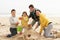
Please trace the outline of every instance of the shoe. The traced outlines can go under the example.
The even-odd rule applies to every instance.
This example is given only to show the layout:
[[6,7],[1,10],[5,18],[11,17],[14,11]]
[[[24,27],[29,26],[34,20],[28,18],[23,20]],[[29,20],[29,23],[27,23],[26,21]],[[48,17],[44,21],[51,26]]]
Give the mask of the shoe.
[[12,37],[12,35],[7,35],[8,38]]

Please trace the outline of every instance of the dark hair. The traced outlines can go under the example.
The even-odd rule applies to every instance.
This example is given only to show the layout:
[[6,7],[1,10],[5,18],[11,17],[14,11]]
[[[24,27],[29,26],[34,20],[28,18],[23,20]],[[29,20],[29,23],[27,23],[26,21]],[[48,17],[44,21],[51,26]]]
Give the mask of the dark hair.
[[11,12],[16,11],[15,9],[12,9]]
[[34,8],[34,7],[31,3],[29,6],[30,9],[30,7]]
[[22,17],[24,13],[28,16],[26,11],[25,10],[22,14]]
[[39,10],[35,10],[38,11],[41,13],[41,11]]

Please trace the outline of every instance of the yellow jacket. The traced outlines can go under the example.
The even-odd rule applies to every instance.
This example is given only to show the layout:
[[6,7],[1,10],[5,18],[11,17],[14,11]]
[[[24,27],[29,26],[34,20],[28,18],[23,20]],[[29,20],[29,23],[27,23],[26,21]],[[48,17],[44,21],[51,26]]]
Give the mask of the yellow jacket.
[[22,16],[22,20],[21,21],[22,27],[27,27],[28,23],[28,16],[24,17],[25,16]]
[[46,27],[48,26],[49,21],[41,12],[39,16],[40,24],[41,30],[40,28],[40,33],[42,33],[42,30]]

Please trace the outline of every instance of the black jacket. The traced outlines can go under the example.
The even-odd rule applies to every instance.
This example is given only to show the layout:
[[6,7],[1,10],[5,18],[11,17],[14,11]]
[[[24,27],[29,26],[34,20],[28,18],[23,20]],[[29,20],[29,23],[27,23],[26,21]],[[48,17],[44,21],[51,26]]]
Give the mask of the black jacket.
[[39,17],[37,16],[36,15],[36,8],[34,12],[30,12],[29,19],[31,16],[33,20],[38,21],[39,21]]

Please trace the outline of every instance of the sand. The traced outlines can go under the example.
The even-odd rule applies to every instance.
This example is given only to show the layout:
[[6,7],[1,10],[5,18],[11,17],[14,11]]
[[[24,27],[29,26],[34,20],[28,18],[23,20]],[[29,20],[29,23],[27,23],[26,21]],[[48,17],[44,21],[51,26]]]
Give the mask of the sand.
[[[25,33],[21,35],[17,34],[16,36],[9,38],[5,37],[9,34],[10,34],[9,28],[10,28],[9,18],[7,17],[0,17],[0,40],[27,40],[25,36],[24,35],[28,36],[27,35],[26,33],[25,35]],[[37,28],[36,31],[32,30],[31,33],[30,31],[29,31],[25,32],[29,34],[29,32],[30,32],[31,36],[32,35],[29,40],[35,40],[33,39],[40,40],[60,40],[60,35],[59,37],[60,33],[57,33],[58,38],[45,38],[44,36],[40,36],[37,32],[39,32],[39,28]],[[55,30],[59,32],[60,32],[60,18],[59,20],[60,17],[49,17],[50,19],[53,23],[53,29],[51,30]],[[34,27],[33,28],[34,30]]]

